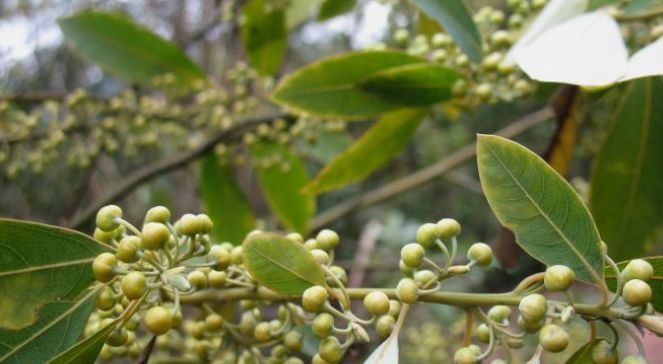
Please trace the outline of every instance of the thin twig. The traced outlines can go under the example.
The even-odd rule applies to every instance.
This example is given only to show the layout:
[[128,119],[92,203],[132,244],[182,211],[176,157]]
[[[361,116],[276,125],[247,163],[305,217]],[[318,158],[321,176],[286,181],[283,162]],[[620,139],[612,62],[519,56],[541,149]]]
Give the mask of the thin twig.
[[284,117],[284,115],[276,114],[266,116],[247,119],[239,122],[232,127],[217,133],[204,142],[196,148],[183,152],[161,161],[144,167],[137,170],[126,177],[114,188],[101,196],[88,205],[86,208],[74,216],[69,226],[73,228],[79,229],[95,215],[98,209],[121,198],[143,183],[153,178],[162,174],[179,168],[186,165],[191,161],[213,149],[216,144],[234,141],[241,137],[242,134],[256,127],[261,124],[275,119]]
[[[455,167],[472,158],[476,155],[476,143],[472,143],[458,150],[447,157],[430,166],[394,181],[388,184],[341,202],[317,216],[312,223],[312,230],[316,230],[333,222],[360,208],[378,203],[401,194],[431,181]],[[494,133],[507,138],[512,138],[549,119],[554,115],[551,107],[547,106],[530,113]]]

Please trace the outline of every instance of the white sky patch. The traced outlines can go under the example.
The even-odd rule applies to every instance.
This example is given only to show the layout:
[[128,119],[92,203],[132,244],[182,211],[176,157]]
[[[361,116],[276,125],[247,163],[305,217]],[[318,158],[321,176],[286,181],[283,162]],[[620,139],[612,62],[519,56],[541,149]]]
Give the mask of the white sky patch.
[[46,47],[58,44],[62,41],[62,35],[57,27],[54,19],[29,19],[23,16],[17,16],[0,21],[0,63],[6,64],[24,60],[33,55],[34,51],[39,48]]

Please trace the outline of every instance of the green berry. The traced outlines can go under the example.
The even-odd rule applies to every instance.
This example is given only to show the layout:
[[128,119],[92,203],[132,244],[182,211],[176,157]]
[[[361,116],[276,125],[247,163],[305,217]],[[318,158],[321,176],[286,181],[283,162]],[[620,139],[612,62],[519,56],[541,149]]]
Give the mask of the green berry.
[[260,322],[259,324],[255,326],[254,331],[254,336],[258,341],[263,342],[268,341],[271,337],[270,328],[270,324],[267,322]]
[[206,316],[205,321],[205,327],[207,331],[214,332],[218,331],[223,327],[224,321],[223,317],[217,313],[213,313]]
[[364,307],[371,313],[375,315],[383,315],[389,312],[390,305],[388,296],[380,291],[374,291],[366,295],[363,301]]
[[648,364],[648,362],[644,357],[637,355],[631,355],[633,356],[628,356],[622,359],[621,364]]
[[292,351],[297,352],[301,351],[303,344],[303,339],[301,334],[298,331],[292,330],[288,332],[283,336],[283,343],[288,349]]
[[223,247],[219,245],[215,245],[210,248],[210,250],[207,255],[207,260],[211,262],[218,262],[214,269],[221,270],[225,270],[231,263],[231,254],[228,250]]
[[544,350],[555,353],[564,350],[568,346],[570,338],[567,332],[562,328],[557,325],[553,324],[548,324],[541,329],[539,336],[539,340],[540,344]]
[[207,283],[207,275],[201,271],[199,270],[194,270],[187,275],[187,279],[190,284],[197,289],[202,289],[206,287]]
[[474,364],[478,363],[477,355],[478,356],[474,348],[469,347],[462,347],[455,352],[454,357],[454,364]]
[[126,329],[122,328],[115,328],[108,337],[106,341],[106,344],[112,347],[118,347],[122,346],[126,344],[128,339],[128,334]]
[[547,268],[544,277],[544,284],[546,288],[551,291],[565,291],[571,284],[575,279],[575,275],[574,271],[570,268],[564,265],[554,265]]
[[140,246],[141,242],[140,238],[136,236],[126,236],[120,240],[117,251],[116,255],[119,260],[125,263],[132,263],[137,261],[138,257],[137,253]]
[[344,353],[342,349],[341,345],[337,338],[333,336],[329,336],[321,341],[319,348],[319,354],[321,358],[328,362],[333,363],[338,363],[343,357]]
[[306,310],[310,312],[318,312],[323,307],[327,300],[328,296],[328,292],[324,287],[320,286],[312,286],[304,291],[302,298],[302,307]]
[[111,288],[106,286],[97,299],[97,307],[102,310],[106,311],[112,309],[115,305],[115,300],[113,296],[113,292]]
[[107,232],[113,231],[120,226],[120,222],[118,220],[122,218],[123,213],[121,208],[115,205],[108,205],[101,208],[98,212],[96,216],[96,226],[101,230]]
[[484,324],[482,324],[477,327],[476,331],[476,335],[477,339],[485,343],[488,343],[490,339],[490,332],[491,330],[488,325]]
[[138,272],[131,272],[123,277],[121,281],[121,288],[123,293],[127,298],[131,300],[138,299],[143,296],[146,290],[146,278],[142,273]]
[[492,263],[493,255],[492,248],[488,245],[482,242],[478,242],[473,244],[469,249],[467,253],[467,257],[470,261],[474,261],[478,265],[482,267],[487,267]]
[[312,329],[314,336],[320,339],[326,338],[331,335],[334,324],[334,318],[331,314],[327,313],[321,313],[316,315],[312,323]]
[[510,307],[505,305],[497,305],[492,307],[488,312],[488,317],[493,321],[498,323],[502,323],[510,317],[512,312]]
[[396,293],[400,300],[404,303],[408,304],[412,304],[416,302],[418,297],[418,289],[417,285],[415,281],[409,278],[404,278],[399,281],[396,289]]
[[376,323],[376,331],[378,335],[382,338],[388,337],[391,333],[395,324],[395,318],[390,315],[384,315],[379,317]]
[[169,239],[170,237],[170,232],[165,225],[160,223],[151,222],[144,225],[141,234],[141,244],[144,249],[149,250],[156,250],[162,248]]
[[611,343],[606,340],[600,340],[592,347],[591,358],[594,364],[617,364],[619,360],[619,356],[616,350]]
[[337,233],[331,230],[327,229],[323,229],[317,234],[315,239],[317,243],[317,248],[328,251],[333,249],[340,243],[340,239]]
[[171,216],[169,209],[163,206],[157,206],[148,210],[145,217],[145,222],[154,222],[165,223],[169,221]]
[[210,270],[207,276],[209,285],[212,287],[217,288],[221,288],[225,286],[227,276],[225,272],[221,271]]
[[521,316],[525,322],[534,324],[539,322],[544,316],[546,312],[547,308],[547,300],[543,295],[536,293],[530,294],[522,298],[519,304],[519,308]]
[[422,265],[425,252],[424,248],[419,244],[412,243],[404,246],[401,250],[401,259],[406,266],[413,268],[417,268]]
[[170,330],[173,324],[173,316],[171,310],[158,306],[156,306],[149,309],[145,314],[143,318],[143,321],[147,329],[152,333],[156,335],[160,335],[164,334]]
[[92,266],[93,272],[96,279],[100,282],[105,283],[110,281],[115,277],[114,268],[117,263],[117,259],[113,254],[109,253],[102,253],[94,259]]
[[653,275],[653,268],[650,263],[643,259],[632,259],[623,270],[622,274],[624,281],[628,281],[634,279],[639,279],[643,281],[648,281]]
[[650,286],[645,282],[639,279],[632,279],[625,283],[622,290],[622,297],[627,304],[631,306],[639,306],[644,305],[650,302],[652,297],[652,291]]
[[418,228],[416,235],[416,241],[424,247],[430,247],[434,245],[435,241],[440,235],[440,230],[439,225],[431,223],[425,223]]

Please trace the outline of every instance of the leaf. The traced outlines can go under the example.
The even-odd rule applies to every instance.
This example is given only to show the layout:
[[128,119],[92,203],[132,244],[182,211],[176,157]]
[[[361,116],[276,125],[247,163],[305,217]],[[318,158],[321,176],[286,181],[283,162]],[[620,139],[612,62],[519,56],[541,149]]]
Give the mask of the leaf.
[[274,101],[287,108],[303,113],[307,113],[322,117],[353,119],[360,119],[380,114],[399,107],[389,101],[381,99],[360,89],[359,85],[368,75],[393,67],[426,62],[424,59],[395,51],[368,51],[364,52],[354,52],[326,58],[303,67],[283,79],[271,96]]
[[5,329],[0,329],[0,363],[43,363],[65,350],[75,343],[82,333],[84,329],[91,311],[95,308],[97,290],[92,290],[79,300],[66,300],[50,302],[44,305],[38,314],[38,320],[21,330]]
[[480,61],[482,56],[482,44],[480,35],[471,15],[463,1],[464,0],[414,0],[420,9],[430,17],[434,19],[449,33],[460,48],[468,57],[475,62]]
[[220,165],[215,154],[211,152],[202,162],[200,194],[206,210],[214,222],[213,235],[219,241],[228,241],[238,245],[242,242],[247,233],[255,227],[255,218],[250,205],[240,187],[237,183],[230,167]]
[[603,267],[603,258],[600,251],[600,239],[595,225],[587,209],[571,186],[541,158],[521,145],[500,137],[481,134],[478,139],[477,156],[481,183],[490,206],[501,223],[515,233],[517,242],[528,254],[547,265],[564,264],[574,270],[578,279],[602,283]]
[[48,364],[80,364],[84,363],[91,364],[95,362],[105,342],[120,321],[119,319],[112,322],[92,335],[71,347],[66,351],[61,353],[56,357],[49,361]]
[[583,345],[575,351],[571,357],[564,363],[568,364],[595,364],[591,357],[592,353],[592,349],[599,341],[605,339],[597,338],[598,339],[591,340]]
[[326,0],[321,4],[318,16],[318,21],[324,21],[345,13],[352,11],[356,5],[357,1],[355,0]]
[[641,256],[646,253],[648,244],[654,240],[656,230],[663,222],[663,146],[659,139],[663,132],[663,81],[659,78],[648,78],[632,82],[627,85],[619,102],[604,143],[599,154],[594,161],[594,168],[591,180],[590,206],[602,237],[608,246],[610,255],[617,259],[623,259]]
[[602,12],[598,11],[590,14],[581,15],[549,29],[520,49],[514,55],[516,62],[528,76],[538,81],[562,83],[590,86],[604,86],[616,82],[626,71],[628,55],[618,24],[612,17]]
[[277,292],[288,295],[300,295],[308,288],[315,285],[325,285],[325,274],[311,253],[302,245],[302,244],[274,233],[261,233],[253,234],[244,241],[243,246],[244,261],[251,275],[262,285]]
[[452,98],[451,87],[458,78],[458,73],[446,67],[425,63],[394,67],[371,74],[361,82],[361,88],[365,91],[373,94],[382,99],[404,107],[415,107],[429,105]]
[[589,0],[589,2],[587,8],[588,11],[592,11],[609,5],[612,5],[620,3],[620,0]]
[[286,12],[286,17],[287,29],[291,30],[299,26],[310,18],[313,12],[323,0],[290,0]]
[[622,10],[625,15],[634,15],[646,12],[657,10],[661,10],[661,6],[663,5],[663,1],[659,0],[632,0],[624,6]]
[[310,143],[303,143],[297,146],[306,152],[305,153],[322,162],[328,163],[341,153],[346,149],[351,146],[354,141],[347,131],[340,132],[321,130],[317,134],[315,144],[311,145]]
[[202,79],[204,75],[200,68],[188,58],[186,54],[172,43],[165,40],[122,14],[98,11],[83,11],[68,17],[59,19],[58,23],[66,41],[70,43],[81,55],[106,70],[132,82],[149,83],[157,76],[172,74],[181,85],[188,85],[194,81]]
[[315,198],[299,192],[309,181],[308,173],[305,165],[301,159],[291,151],[277,144],[265,144],[261,143],[252,149],[254,156],[259,160],[270,158],[279,162],[275,165],[266,168],[257,168],[257,174],[261,188],[270,207],[275,214],[286,227],[297,232],[304,233],[308,231],[309,223],[315,212]]
[[397,337],[389,336],[383,343],[378,346],[364,362],[364,364],[398,364],[399,360],[399,349]]
[[[647,282],[651,287],[653,296],[651,302],[650,302],[656,311],[663,312],[663,256],[657,256],[653,257],[639,258],[646,260],[652,265],[654,273],[651,279]],[[609,266],[605,266],[605,279],[609,289],[615,292],[617,284],[615,273]],[[620,271],[624,269],[630,260],[628,260],[617,263]]]
[[306,193],[316,194],[341,187],[364,178],[393,158],[396,154],[404,148],[411,139],[427,112],[425,109],[402,109],[385,114],[358,140],[345,151],[325,166],[315,179],[303,188]]
[[287,49],[287,35],[285,9],[279,6],[275,6],[266,0],[250,0],[243,8],[243,18],[241,28],[241,33],[244,46],[247,52],[250,63],[260,75],[267,76],[272,75],[277,72],[281,65]]
[[110,248],[83,234],[70,230],[44,224],[7,219],[0,219],[0,247],[3,252],[0,257],[0,328],[18,330],[33,324],[38,318],[39,311],[46,303],[59,300],[70,301],[76,297],[94,281],[90,264],[98,254]]

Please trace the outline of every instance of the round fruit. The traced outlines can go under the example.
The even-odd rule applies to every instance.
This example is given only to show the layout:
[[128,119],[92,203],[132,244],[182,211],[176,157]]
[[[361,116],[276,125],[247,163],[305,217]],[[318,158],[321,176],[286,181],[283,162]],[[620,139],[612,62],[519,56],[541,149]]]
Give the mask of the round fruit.
[[314,249],[310,251],[312,252],[311,253],[317,262],[322,265],[326,265],[329,264],[330,260],[329,254],[323,250],[319,249]]
[[477,327],[476,333],[477,339],[485,343],[488,343],[490,339],[490,329],[487,324],[482,324]]
[[551,291],[565,291],[571,284],[575,278],[575,274],[573,270],[567,266],[563,265],[554,265],[547,268],[544,277],[544,284],[546,288]]
[[123,277],[121,281],[121,288],[123,293],[127,298],[131,300],[136,299],[142,297],[146,290],[146,278],[142,273],[138,272],[131,272]]
[[113,231],[120,226],[120,222],[118,221],[122,216],[122,209],[115,205],[108,205],[101,208],[98,212],[96,216],[96,226],[101,230],[107,232]]
[[331,230],[327,229],[323,229],[317,234],[315,239],[317,243],[317,248],[324,250],[331,250],[335,248],[339,243],[340,239],[337,233]]
[[283,343],[289,350],[297,352],[301,351],[303,345],[303,341],[302,336],[299,332],[293,330],[286,333],[283,337]]
[[423,287],[427,288],[431,287],[431,282],[437,281],[438,277],[436,273],[430,270],[419,270],[414,273],[414,279],[418,287]]
[[629,281],[633,279],[639,279],[644,281],[648,281],[653,275],[653,268],[651,264],[645,260],[641,259],[632,259],[623,270],[622,274],[624,281]]
[[228,250],[224,248],[219,245],[215,245],[210,248],[207,257],[208,261],[217,262],[217,264],[214,268],[218,270],[225,270],[231,263],[231,254]]
[[321,313],[316,315],[312,323],[312,330],[315,337],[322,339],[328,337],[331,333],[334,326],[334,318],[331,314],[327,313]]
[[639,279],[632,279],[625,283],[623,287],[622,293],[622,297],[627,304],[631,306],[640,306],[646,304],[651,301],[652,295],[651,287],[645,282]]
[[216,288],[220,288],[224,287],[226,280],[227,276],[225,272],[221,271],[209,270],[207,278],[208,278],[208,282],[210,286]]
[[486,267],[490,265],[493,259],[493,253],[492,248],[488,245],[482,242],[478,242],[473,244],[469,249],[467,253],[467,257],[470,261],[474,261],[478,265],[482,267]]
[[137,253],[140,246],[141,242],[140,238],[136,236],[126,236],[120,240],[117,251],[116,255],[119,260],[125,263],[132,263],[137,261],[138,257]]
[[390,315],[383,315],[377,320],[376,325],[376,331],[378,335],[382,338],[388,337],[391,333],[395,324],[395,318]]
[[185,214],[180,218],[179,223],[176,228],[179,233],[186,236],[193,236],[199,233],[203,230],[203,221],[195,215],[191,214]]
[[101,293],[97,299],[97,307],[102,310],[106,311],[112,309],[115,305],[115,301],[113,296],[113,292],[111,288],[107,286]]
[[207,275],[201,271],[199,270],[194,270],[187,275],[187,279],[190,284],[197,289],[202,289],[203,287],[204,289],[207,284]]
[[415,281],[409,278],[402,278],[399,282],[396,289],[396,293],[400,300],[404,303],[408,304],[412,304],[416,302],[418,297],[418,289],[417,285]]
[[306,310],[310,312],[318,312],[324,305],[327,300],[328,296],[328,292],[324,287],[320,286],[314,286],[305,290],[302,297],[302,307]]
[[440,229],[438,225],[431,223],[425,223],[419,227],[416,233],[416,241],[420,244],[425,247],[430,247],[434,244],[436,239],[440,236]]
[[157,206],[148,210],[145,217],[145,222],[154,222],[165,223],[169,221],[171,216],[169,209],[163,206]]
[[550,352],[559,352],[563,350],[568,346],[570,338],[568,334],[565,330],[558,326],[554,324],[548,324],[541,329],[539,336],[539,341],[543,349]]
[[425,249],[419,244],[411,243],[404,246],[401,250],[401,259],[406,266],[413,268],[418,268],[423,263],[423,259],[425,254]]
[[393,300],[393,299],[389,301],[390,305],[390,306],[388,314],[393,317],[395,318],[398,317],[399,314],[401,309],[401,305],[399,301],[397,300]]
[[455,352],[454,357],[454,364],[474,364],[478,363],[477,356],[478,356],[474,349],[469,347],[462,347]]
[[503,322],[510,317],[511,313],[512,312],[510,307],[509,306],[501,305],[497,305],[492,307],[491,308],[488,312],[488,317],[493,321],[494,321],[498,323],[502,323]]
[[207,315],[205,319],[205,327],[207,331],[214,332],[219,330],[223,327],[224,321],[223,317],[221,315],[214,313]]
[[242,246],[235,246],[230,252],[231,263],[237,265],[241,265],[243,262],[243,250]]
[[150,250],[154,250],[162,248],[167,241],[168,241],[170,237],[170,233],[168,229],[165,225],[160,223],[151,222],[145,224],[142,229],[141,234],[141,244],[144,249]]
[[160,335],[164,334],[170,330],[173,324],[173,317],[172,312],[168,309],[158,306],[156,306],[149,309],[145,314],[143,318],[143,321],[147,329],[151,332],[156,335]]
[[390,305],[389,303],[389,299],[386,294],[380,291],[374,291],[366,295],[363,301],[365,308],[371,313],[375,315],[383,315],[389,312]]
[[94,260],[92,265],[93,273],[96,279],[100,282],[106,283],[110,281],[114,278],[115,274],[113,270],[117,262],[116,258],[113,254],[109,253],[100,253]]
[[213,228],[213,223],[211,219],[208,215],[204,214],[199,214],[196,216],[199,221],[201,225],[200,230],[201,233],[205,233],[206,234],[211,232]]
[[619,356],[612,344],[606,340],[599,340],[592,348],[591,357],[594,364],[617,364],[619,360]]
[[302,244],[304,243],[304,239],[302,235],[298,233],[294,232],[286,235],[286,238],[290,239]]
[[547,308],[547,300],[543,295],[536,293],[525,296],[521,300],[519,306],[520,314],[524,321],[528,323],[532,324],[539,323],[544,316],[546,312]]
[[267,341],[271,338],[270,327],[269,323],[267,322],[260,322],[259,324],[255,326],[254,331],[254,336],[258,341],[263,342]]
[[329,336],[321,341],[319,348],[319,353],[320,357],[328,362],[332,363],[336,363],[340,361],[344,354],[340,343],[337,338],[333,336]]
[[439,229],[439,234],[442,239],[448,239],[455,236],[459,235],[461,231],[461,225],[454,219],[448,218],[444,218],[437,222]]
[[106,344],[112,347],[118,347],[122,346],[126,344],[128,339],[128,334],[126,329],[122,328],[115,328],[108,337],[106,341]]

